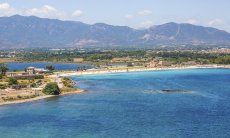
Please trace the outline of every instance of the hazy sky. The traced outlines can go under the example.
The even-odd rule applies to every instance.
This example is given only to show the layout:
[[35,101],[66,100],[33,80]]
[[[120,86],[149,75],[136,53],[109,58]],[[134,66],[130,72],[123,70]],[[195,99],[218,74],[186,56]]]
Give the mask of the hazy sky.
[[156,25],[168,22],[189,23],[194,24],[214,27],[226,30],[230,33],[230,0],[0,0],[0,16],[9,16],[14,14],[27,15],[33,15],[41,17],[56,18],[64,20],[73,20],[80,21],[91,24],[98,22],[108,23],[114,25],[124,25],[136,28],[141,28],[148,27],[152,25]]

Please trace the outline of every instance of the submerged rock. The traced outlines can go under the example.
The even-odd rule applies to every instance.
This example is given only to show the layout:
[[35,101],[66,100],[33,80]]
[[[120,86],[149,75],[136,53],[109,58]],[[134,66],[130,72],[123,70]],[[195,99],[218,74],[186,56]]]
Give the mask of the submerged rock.
[[154,94],[161,93],[191,93],[191,91],[187,90],[173,89],[165,89],[161,90],[145,90],[144,93],[150,93]]
[[179,90],[167,89],[163,89],[165,90],[160,90],[164,93],[190,93],[192,91],[186,90]]

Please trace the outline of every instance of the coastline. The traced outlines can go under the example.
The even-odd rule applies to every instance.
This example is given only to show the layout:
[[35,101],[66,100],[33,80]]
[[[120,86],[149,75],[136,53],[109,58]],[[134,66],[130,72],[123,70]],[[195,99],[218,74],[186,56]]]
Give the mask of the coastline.
[[[62,77],[79,76],[84,75],[88,75],[105,74],[124,73],[133,72],[137,72],[156,71],[161,71],[176,70],[195,69],[208,69],[217,68],[230,69],[230,65],[196,65],[194,66],[189,66],[171,67],[152,68],[143,67],[127,68],[127,67],[112,69],[99,69],[82,71],[78,72],[74,71],[67,71],[59,72],[55,75]],[[7,105],[24,103],[36,101],[44,99],[58,96],[62,96],[74,94],[79,94],[85,92],[85,90],[77,90],[75,91],[74,91],[62,93],[59,95],[47,95],[35,97],[36,98],[18,100],[5,102],[0,103],[0,106]]]
[[29,99],[25,99],[13,101],[5,102],[0,103],[0,106],[9,105],[16,104],[27,103],[41,100],[53,97],[62,96],[64,96],[74,94],[79,94],[85,92],[84,90],[75,90],[77,91],[70,92],[66,92],[59,95],[48,95],[40,96],[33,98]]
[[193,66],[187,66],[173,67],[169,67],[151,68],[144,67],[134,68],[126,68],[128,67],[113,69],[98,69],[82,71],[75,72],[77,71],[71,72],[72,71],[66,72],[58,72],[57,74],[62,77],[79,76],[84,75],[88,75],[105,74],[118,73],[135,72],[155,71],[160,71],[177,70],[194,69],[218,69],[216,68],[230,69],[230,65],[195,65]]

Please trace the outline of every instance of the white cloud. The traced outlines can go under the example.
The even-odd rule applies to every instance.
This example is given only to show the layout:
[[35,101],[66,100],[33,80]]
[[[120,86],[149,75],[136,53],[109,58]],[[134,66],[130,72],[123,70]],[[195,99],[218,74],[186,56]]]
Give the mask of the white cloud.
[[77,17],[82,16],[83,12],[84,11],[78,10],[77,10],[73,12],[72,15],[73,17]]
[[133,15],[129,14],[125,15],[125,18],[128,19],[133,19],[135,17]]
[[151,21],[146,21],[141,23],[140,22],[139,28],[148,28],[154,25],[155,24]]
[[33,15],[41,17],[57,17],[59,11],[53,7],[48,5],[44,5],[44,6],[40,8],[26,9],[23,13],[23,14],[28,15]]
[[13,8],[7,3],[0,3],[0,16],[7,16],[14,15],[16,12],[17,14],[17,10]]
[[27,16],[36,16],[44,18],[48,18],[63,19],[72,19],[74,14],[75,17],[76,16],[80,16],[84,13],[82,11],[78,10],[73,13],[73,14],[64,12],[64,11],[57,10],[56,8],[49,5],[45,5],[41,7],[37,8],[36,6],[36,8],[18,9],[15,8],[10,6],[10,4],[6,3],[0,3],[0,16],[11,16],[17,14]]
[[140,11],[134,14],[126,14],[125,17],[127,19],[133,19],[136,15],[143,16],[147,16],[152,14],[152,11],[148,10],[142,10],[144,11]]
[[148,10],[145,10],[138,12],[138,15],[143,16],[151,15],[152,13],[152,11]]
[[221,25],[225,22],[220,19],[214,19],[208,22],[208,23],[210,26]]
[[194,19],[191,19],[187,20],[187,23],[192,24],[198,24],[200,22],[198,20]]
[[0,10],[6,10],[10,8],[10,5],[7,3],[1,3],[0,6]]

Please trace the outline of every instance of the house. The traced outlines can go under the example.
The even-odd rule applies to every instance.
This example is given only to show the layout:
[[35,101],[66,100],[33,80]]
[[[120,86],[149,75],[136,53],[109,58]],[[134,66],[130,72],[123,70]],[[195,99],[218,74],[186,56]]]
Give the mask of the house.
[[35,71],[35,67],[27,67],[25,70],[25,72],[29,73],[29,75],[32,75],[36,73]]
[[42,74],[47,72],[49,71],[43,68],[35,68],[35,73],[38,74]]
[[18,73],[14,72],[6,72],[6,76],[9,77],[13,77],[18,76]]
[[28,75],[41,74],[46,73],[44,72],[48,72],[49,71],[43,68],[27,67],[25,70],[26,73],[28,73]]

